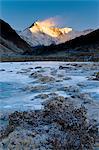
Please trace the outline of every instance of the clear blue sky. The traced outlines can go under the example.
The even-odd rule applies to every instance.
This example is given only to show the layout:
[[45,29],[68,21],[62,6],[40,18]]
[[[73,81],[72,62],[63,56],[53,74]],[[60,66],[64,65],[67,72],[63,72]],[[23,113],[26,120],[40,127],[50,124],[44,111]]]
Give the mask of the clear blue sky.
[[90,1],[80,0],[74,1],[76,0],[70,1],[64,0],[55,0],[45,1],[39,0],[41,1],[35,0],[37,1],[31,0],[0,0],[1,6],[0,18],[8,22],[14,29],[19,30],[23,30],[37,20],[40,20],[45,19],[51,17],[59,16],[62,17],[62,21],[60,21],[60,25],[63,26],[71,27],[77,30],[81,30],[89,28],[97,28],[99,24],[99,1],[97,0]]

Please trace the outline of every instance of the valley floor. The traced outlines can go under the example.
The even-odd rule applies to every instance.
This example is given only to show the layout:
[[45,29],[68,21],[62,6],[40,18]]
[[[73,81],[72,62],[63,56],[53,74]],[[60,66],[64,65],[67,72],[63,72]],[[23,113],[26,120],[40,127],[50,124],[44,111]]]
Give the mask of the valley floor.
[[48,62],[10,62],[0,63],[0,93],[1,91],[0,100],[0,134],[1,132],[0,139],[1,137],[0,148],[2,150],[22,149],[29,150],[44,150],[48,149],[49,150],[53,149],[58,150],[70,150],[83,149],[81,150],[89,149],[89,150],[93,147],[99,149],[98,133],[99,113],[99,63],[87,62],[54,62],[50,61]]

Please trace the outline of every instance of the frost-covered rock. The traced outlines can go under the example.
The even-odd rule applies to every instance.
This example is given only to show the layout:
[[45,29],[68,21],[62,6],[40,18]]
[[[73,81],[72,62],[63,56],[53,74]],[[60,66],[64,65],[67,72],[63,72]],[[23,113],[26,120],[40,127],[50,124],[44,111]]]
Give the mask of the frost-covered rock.
[[41,76],[43,75],[37,72],[34,72],[30,74],[30,77],[37,78],[43,77]]
[[35,98],[46,99],[50,96],[47,94],[38,94],[40,95],[35,96]]
[[75,95],[70,96],[73,98],[79,99],[79,101],[81,101],[85,104],[89,104],[87,103],[91,104],[93,101],[93,100],[90,95],[89,93],[78,93]]
[[41,86],[43,85],[38,85],[36,86],[28,86],[23,89],[25,91],[32,92],[44,90],[48,89],[49,88],[45,85]]
[[50,82],[56,81],[55,80],[55,78],[48,76],[42,76],[39,78],[39,82],[45,83]]
[[54,150],[64,150],[62,149],[69,150],[77,150],[82,149],[84,150],[89,149],[93,149],[94,144],[97,137],[98,132],[96,124],[92,124],[92,122],[88,121],[87,122],[87,117],[85,108],[83,106],[79,108],[76,108],[62,97],[55,97],[52,99],[47,101],[44,105],[44,110],[39,111],[27,112],[15,112],[10,115],[9,116],[9,124],[6,129],[6,130],[1,133],[1,137],[0,148],[3,149],[23,149],[30,150],[30,149],[34,150],[38,149],[43,150],[49,149],[50,150],[56,149]]
[[72,93],[76,93],[79,92],[79,87],[78,86],[74,86],[70,85],[71,86],[68,85],[60,88],[58,89],[61,90]]

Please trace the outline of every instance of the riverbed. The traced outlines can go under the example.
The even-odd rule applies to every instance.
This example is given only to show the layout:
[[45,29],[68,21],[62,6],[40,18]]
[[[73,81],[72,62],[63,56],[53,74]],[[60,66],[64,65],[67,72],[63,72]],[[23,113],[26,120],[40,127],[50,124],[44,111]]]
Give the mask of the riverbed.
[[[99,63],[85,62],[32,62],[11,62],[5,63],[7,62],[3,63],[0,63],[0,90],[1,94],[0,95],[0,111],[1,117],[2,119],[2,115],[11,113],[15,111],[21,111],[38,110],[43,109],[43,107],[42,103],[52,96],[50,95],[52,94],[62,96],[66,98],[76,97],[76,95],[81,95],[79,94],[85,93],[85,98],[79,98],[81,99],[85,99],[83,100],[79,100],[78,97],[76,101],[74,98],[74,105],[78,107],[83,104],[88,110],[89,111],[91,115],[89,115],[95,117],[98,121],[99,113],[99,81],[97,80],[91,80],[90,77],[94,75],[97,72],[99,72]],[[44,97],[44,96],[45,93],[45,98],[41,98]],[[89,101],[84,103],[84,101]],[[44,79],[45,76],[45,81]]]

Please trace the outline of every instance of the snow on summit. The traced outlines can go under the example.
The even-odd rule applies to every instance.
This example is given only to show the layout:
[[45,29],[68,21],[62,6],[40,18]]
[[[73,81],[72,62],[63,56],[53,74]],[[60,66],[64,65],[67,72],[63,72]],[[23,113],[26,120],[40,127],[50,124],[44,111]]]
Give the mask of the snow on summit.
[[32,46],[36,46],[43,45],[47,46],[53,44],[58,44],[63,43],[72,39],[81,35],[83,35],[87,34],[91,32],[90,30],[83,31],[79,32],[81,31],[75,31],[71,28],[67,27],[62,28],[58,27],[58,25],[55,20],[54,18],[50,18],[42,21],[38,21],[34,23],[29,27],[19,33],[19,34],[26,42]]
[[72,28],[57,28],[55,22],[51,19],[47,19],[47,20],[35,22],[34,24],[35,25],[31,27],[30,30],[33,34],[34,33],[41,31],[41,32],[46,34],[52,37],[57,37],[64,34],[69,32],[72,31]]

